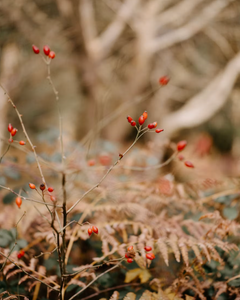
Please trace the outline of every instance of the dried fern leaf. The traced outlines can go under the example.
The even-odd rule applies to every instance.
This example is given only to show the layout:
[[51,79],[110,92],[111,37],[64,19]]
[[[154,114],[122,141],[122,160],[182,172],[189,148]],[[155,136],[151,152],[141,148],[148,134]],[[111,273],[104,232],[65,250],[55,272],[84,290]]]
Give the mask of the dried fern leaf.
[[118,300],[119,298],[119,292],[118,291],[114,291],[113,295],[111,296],[110,300]]
[[21,269],[17,269],[13,271],[8,273],[8,275],[6,277],[7,280],[11,277],[17,274],[22,272],[22,270]]
[[195,244],[190,240],[187,241],[187,242],[189,246],[193,251],[198,260],[202,265],[203,263],[203,262],[201,254],[197,245]]
[[211,256],[213,260],[218,261],[222,266],[224,263],[224,262],[217,251],[214,247],[215,246],[213,246],[209,243],[207,243],[206,246],[210,251],[211,252]]
[[157,244],[160,252],[163,257],[164,260],[167,266],[169,266],[168,255],[168,248],[163,239],[159,238],[161,239],[158,239]]
[[186,266],[190,266],[189,265],[188,250],[185,242],[182,238],[179,242],[179,247],[184,261],[186,265]]
[[178,246],[178,239],[176,235],[175,234],[171,234],[169,240],[168,238],[168,243],[171,247],[175,255],[175,257],[178,263],[179,261],[180,263],[180,252]]
[[136,298],[136,294],[135,294],[131,292],[129,292],[124,298],[123,300],[135,300]]
[[21,278],[20,279],[18,283],[19,286],[22,282],[23,282],[27,280],[29,277],[30,276],[26,275]]
[[204,254],[209,262],[211,261],[211,258],[206,246],[202,243],[198,243],[199,247],[203,250]]

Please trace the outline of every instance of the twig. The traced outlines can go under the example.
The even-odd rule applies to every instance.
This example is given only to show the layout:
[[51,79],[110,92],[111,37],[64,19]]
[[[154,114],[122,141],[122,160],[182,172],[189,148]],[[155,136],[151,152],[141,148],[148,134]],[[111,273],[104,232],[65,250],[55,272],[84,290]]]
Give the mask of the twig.
[[87,285],[82,289],[74,295],[68,300],[70,300],[74,299],[74,298],[88,288],[93,283],[98,279],[107,273],[111,271],[120,266],[123,260],[122,260],[117,264],[115,265],[111,268],[100,274],[95,278]]
[[112,170],[123,158],[132,148],[136,143],[147,131],[149,130],[145,131],[139,135],[139,130],[136,137],[136,138],[132,144],[122,155],[108,170],[98,183],[96,184],[82,195],[82,197],[77,200],[72,206],[72,207],[67,210],[67,214],[69,214],[78,204],[81,200],[93,190],[99,186]]
[[11,145],[9,143],[8,146],[6,150],[0,158],[0,165],[1,163],[3,158],[7,153],[9,150]]
[[45,203],[41,201],[33,199],[34,198],[28,198],[24,197],[17,193],[13,190],[11,188],[0,185],[0,189],[1,188],[5,189],[13,193],[17,196],[21,198],[23,199],[21,200],[25,200],[29,201],[34,202],[45,205],[46,206],[53,206],[61,208],[60,207],[62,206],[58,205],[53,205],[55,204],[45,202]]
[[142,284],[140,283],[128,283],[130,284],[125,284],[117,286],[110,288],[105,289],[97,292],[84,298],[81,298],[81,300],[86,300],[99,295],[99,294],[111,291],[112,290],[116,290],[114,289],[118,290],[122,288],[124,288],[130,286],[139,286]]

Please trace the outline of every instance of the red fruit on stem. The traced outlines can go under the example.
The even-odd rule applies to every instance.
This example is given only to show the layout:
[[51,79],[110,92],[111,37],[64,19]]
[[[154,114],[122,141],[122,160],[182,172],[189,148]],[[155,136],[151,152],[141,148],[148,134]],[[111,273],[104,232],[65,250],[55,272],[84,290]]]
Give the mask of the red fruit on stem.
[[155,255],[152,253],[147,253],[146,256],[147,259],[151,260],[155,259]]
[[187,161],[184,162],[185,166],[186,166],[190,168],[194,168],[194,165],[191,163],[193,162]]
[[101,165],[106,166],[107,166],[111,165],[112,161],[112,158],[108,155],[103,154],[99,156],[99,160],[101,164]]
[[127,251],[129,251],[133,250],[133,246],[129,246],[127,249]]
[[133,119],[129,116],[127,116],[127,119],[130,124]]
[[155,131],[156,133],[160,133],[165,130],[163,129],[156,129]]
[[43,48],[43,50],[46,56],[48,56],[50,52],[50,49],[48,45],[45,45]]
[[144,111],[143,116],[145,120],[147,119],[148,115],[147,111]]
[[98,234],[98,228],[96,226],[92,226],[92,231],[96,234]]
[[19,207],[17,208],[20,208],[22,203],[22,201],[21,197],[17,197],[15,201],[17,206]]
[[12,143],[13,141],[13,139],[11,137],[8,141],[10,142],[8,143]]
[[45,189],[45,184],[42,183],[40,186],[40,190],[44,191]]
[[125,258],[129,258],[129,254],[127,253],[125,253]]
[[94,159],[90,159],[88,162],[88,166],[94,166],[96,162]]
[[148,128],[151,129],[155,128],[154,127],[153,123],[149,123],[151,124],[148,124]]
[[139,124],[142,125],[143,125],[143,124],[145,121],[145,119],[143,115],[141,115],[138,120]]
[[149,252],[150,250],[151,252],[152,248],[151,246],[147,246],[143,249],[145,249],[145,251]]
[[49,192],[53,192],[55,190],[51,187],[49,187],[48,190]]
[[36,187],[33,183],[29,183],[29,187],[32,189],[36,189]]
[[18,258],[19,259],[20,259],[24,256],[25,252],[24,250],[20,250],[17,256]]
[[133,259],[132,258],[128,258],[127,261],[128,263],[132,263],[133,261]]
[[152,125],[153,123],[153,128],[156,128],[157,126],[157,122],[153,122]]
[[50,200],[54,202],[55,200],[56,202],[56,197],[55,196],[51,196],[50,199]]
[[19,141],[20,146],[21,145],[25,145],[26,144],[25,141]]
[[55,52],[54,51],[50,51],[49,55],[48,56],[52,59],[56,58],[55,57]]
[[40,51],[38,47],[34,45],[32,45],[33,52],[36,54],[39,54]]
[[16,135],[17,131],[16,127],[15,129],[14,127],[11,132],[11,135],[14,136]]
[[89,236],[91,236],[92,232],[92,228],[89,228],[88,231]]
[[131,123],[131,124],[133,127],[136,126],[136,122],[132,120]]
[[178,151],[182,151],[186,146],[187,145],[187,141],[185,140],[178,142],[177,145],[177,149]]
[[162,76],[164,77],[159,78],[159,84],[162,85],[167,85],[170,79],[170,78],[166,76]]
[[10,122],[8,126],[8,130],[10,133],[13,129],[13,127],[11,123]]

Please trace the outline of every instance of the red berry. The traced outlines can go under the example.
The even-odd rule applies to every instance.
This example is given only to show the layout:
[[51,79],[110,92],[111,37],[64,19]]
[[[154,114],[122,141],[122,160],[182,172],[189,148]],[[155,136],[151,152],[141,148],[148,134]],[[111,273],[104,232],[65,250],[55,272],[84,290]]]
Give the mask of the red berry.
[[141,115],[138,120],[139,124],[142,125],[143,125],[143,124],[145,121],[145,119],[143,115]]
[[94,159],[90,159],[88,162],[88,166],[94,166],[96,162]]
[[48,45],[45,45],[43,48],[43,50],[46,56],[48,56],[50,52],[50,49]]
[[55,190],[51,187],[49,187],[48,190],[49,192],[53,192]]
[[89,236],[91,236],[92,232],[92,228],[89,228],[88,231]]
[[23,141],[19,141],[20,146],[21,145],[24,145],[27,144]]
[[153,253],[147,253],[146,256],[147,259],[152,260],[156,257],[155,256]]
[[187,141],[185,140],[178,142],[177,145],[177,149],[178,151],[182,151],[186,146],[187,145]]
[[151,252],[152,248],[151,246],[147,246],[143,249],[145,249],[145,251],[149,252],[150,250]]
[[127,253],[125,253],[125,258],[129,258],[129,254]]
[[191,163],[193,162],[187,161],[184,162],[185,166],[186,166],[190,168],[194,168],[194,165]]
[[159,133],[165,130],[163,129],[156,129],[155,132],[157,133]]
[[44,191],[45,189],[45,184],[42,183],[40,186],[40,190]]
[[100,162],[103,166],[107,166],[111,165],[112,161],[112,159],[109,155],[105,155],[103,154],[99,156],[99,160]]
[[127,116],[127,119],[130,124],[133,119],[129,116]]
[[20,250],[17,256],[18,258],[19,259],[20,259],[24,256],[25,252],[24,250]]
[[157,126],[157,122],[153,122],[152,125],[153,123],[153,128],[156,128]]
[[180,154],[179,156],[178,154],[178,158],[180,161],[184,160],[184,156]]
[[32,45],[32,48],[35,54],[39,54],[40,51],[38,47],[34,45]]
[[159,84],[162,85],[167,85],[170,79],[169,77],[165,76],[161,77],[159,80]]
[[50,199],[50,200],[54,202],[55,200],[56,202],[56,197],[55,196],[51,196]]
[[148,115],[147,111],[144,111],[143,116],[145,120],[147,119]]
[[22,199],[19,197],[17,197],[15,201],[17,206],[19,207],[17,208],[20,208],[22,203]]
[[8,126],[8,130],[10,133],[13,129],[13,127],[11,123],[10,122]]
[[127,261],[128,263],[132,263],[133,261],[133,259],[132,258],[128,258]]
[[55,52],[54,51],[50,51],[49,55],[48,56],[52,59],[56,58],[55,57]]
[[131,124],[133,127],[136,126],[136,122],[132,120],[131,123]]
[[92,231],[96,234],[98,234],[98,228],[96,226],[92,226]]
[[32,189],[36,189],[36,187],[33,183],[29,183],[29,187]]
[[129,246],[127,249],[127,251],[129,251],[133,250],[133,246]]
[[11,135],[14,136],[16,135],[17,131],[16,127],[15,129],[14,127],[11,132]]
[[13,141],[13,139],[11,137],[8,141],[10,142],[8,143],[12,143]]
[[153,123],[149,123],[151,124],[148,124],[148,128],[151,129],[155,128],[154,127]]

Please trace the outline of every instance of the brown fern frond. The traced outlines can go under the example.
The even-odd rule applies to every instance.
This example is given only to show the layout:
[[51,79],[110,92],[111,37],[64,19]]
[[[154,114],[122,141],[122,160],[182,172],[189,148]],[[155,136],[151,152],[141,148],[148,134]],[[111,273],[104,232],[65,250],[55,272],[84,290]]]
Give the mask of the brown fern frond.
[[160,253],[161,253],[164,260],[167,266],[169,266],[168,255],[168,248],[163,239],[161,239],[161,238],[157,240],[158,250],[159,248]]
[[119,298],[119,292],[115,291],[114,292],[110,299],[108,300],[118,300]]
[[188,265],[189,267],[188,251],[186,244],[184,239],[180,239],[179,242],[179,247],[184,261],[187,267]]
[[171,247],[175,255],[175,257],[178,263],[179,261],[180,263],[180,252],[178,246],[178,239],[176,235],[174,234],[170,234],[170,238],[167,241],[167,242]]
[[13,271],[8,273],[6,277],[6,279],[8,279],[13,276],[17,274],[22,272],[22,270],[21,269],[17,269]]

